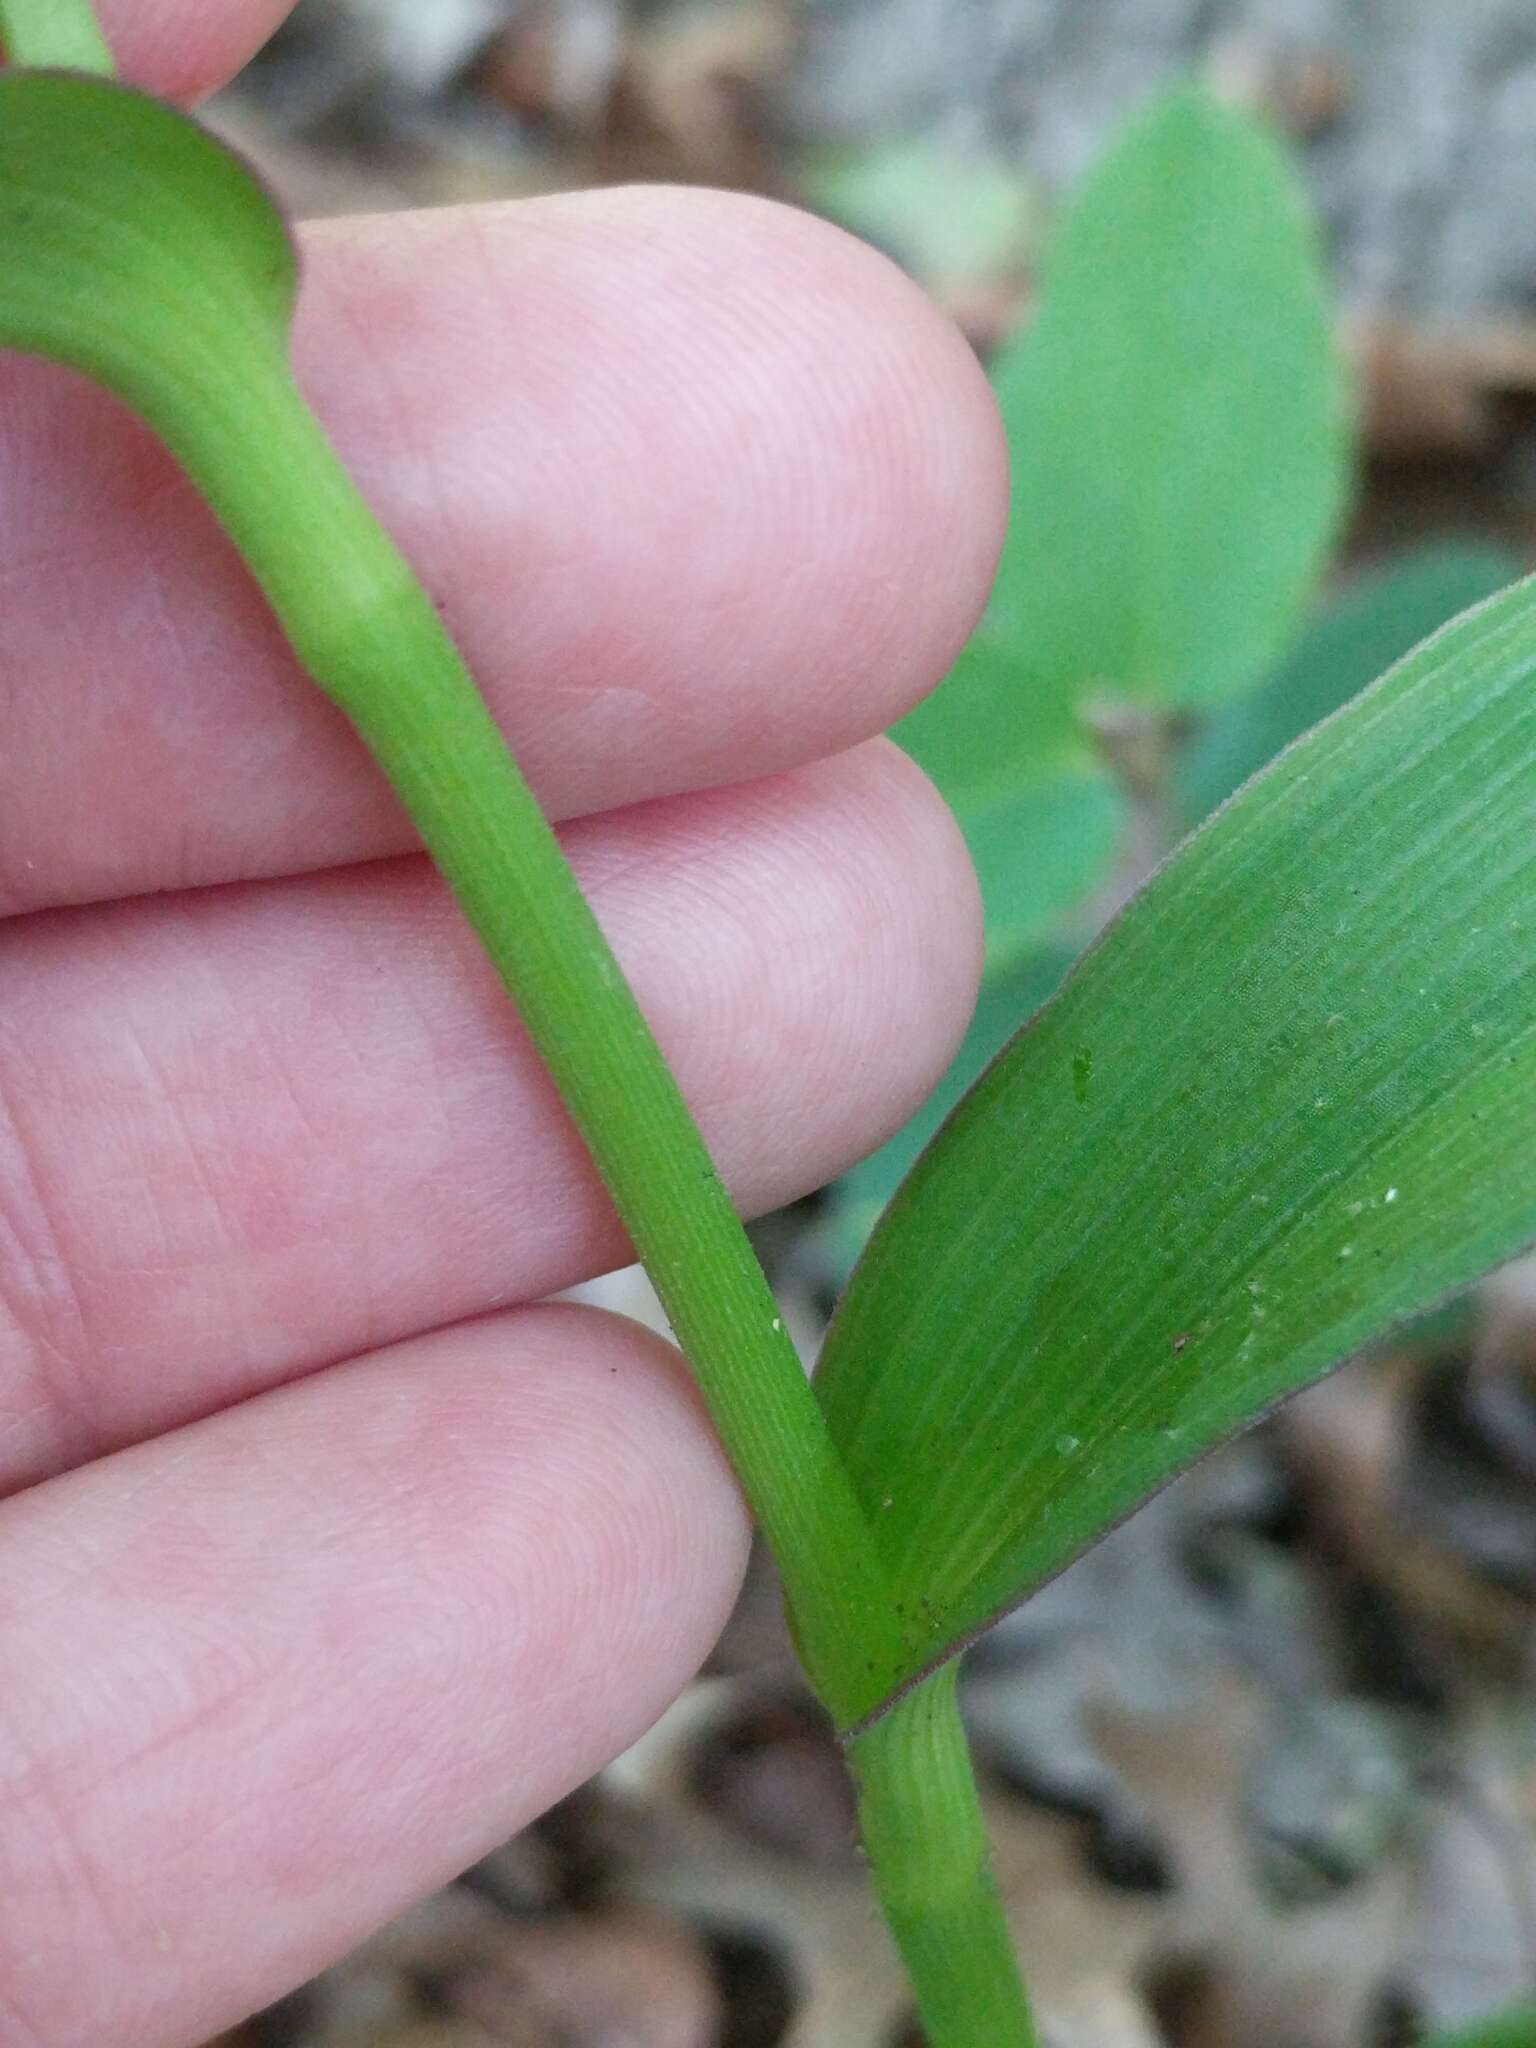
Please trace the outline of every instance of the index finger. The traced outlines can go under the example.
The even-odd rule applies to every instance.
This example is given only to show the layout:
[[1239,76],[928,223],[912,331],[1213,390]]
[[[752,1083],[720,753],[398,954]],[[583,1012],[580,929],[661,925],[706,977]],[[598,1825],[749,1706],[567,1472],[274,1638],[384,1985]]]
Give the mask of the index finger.
[[[295,346],[301,379],[350,471],[425,583],[545,809],[563,818],[781,771],[851,747],[899,718],[950,666],[984,601],[1002,530],[1007,481],[997,414],[983,372],[957,332],[886,259],[811,216],[742,195],[635,186],[614,191],[332,224],[310,231]],[[49,366],[15,359],[0,374],[0,913],[343,865],[407,850],[413,837],[351,735],[299,671],[235,554],[169,461],[111,402]]]

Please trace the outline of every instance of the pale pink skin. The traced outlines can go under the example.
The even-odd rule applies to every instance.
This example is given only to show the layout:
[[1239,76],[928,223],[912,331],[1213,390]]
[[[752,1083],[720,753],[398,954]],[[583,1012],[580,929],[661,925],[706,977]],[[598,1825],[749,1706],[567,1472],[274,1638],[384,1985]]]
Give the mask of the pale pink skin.
[[[0,376],[0,1358],[0,1536],[0,2036],[10,2048],[176,2048],[276,1996],[550,1804],[636,1737],[694,1672],[731,1604],[747,1534],[735,1489],[679,1362],[656,1338],[596,1312],[523,1304],[622,1257],[622,1239],[507,1007],[352,739],[296,672],[226,545],[155,447],[111,403],[64,374],[7,359]],[[876,735],[942,675],[983,603],[1004,518],[1005,464],[987,386],[959,338],[883,260],[790,210],[701,192],[629,191],[314,231],[298,348],[304,382],[372,499],[420,567],[566,839],[743,1208],[760,1211],[828,1178],[898,1124],[939,1074],[963,1027],[980,964],[976,895],[957,832],[925,781]],[[212,88],[273,27],[279,6],[123,0],[102,10],[132,80],[186,97]]]

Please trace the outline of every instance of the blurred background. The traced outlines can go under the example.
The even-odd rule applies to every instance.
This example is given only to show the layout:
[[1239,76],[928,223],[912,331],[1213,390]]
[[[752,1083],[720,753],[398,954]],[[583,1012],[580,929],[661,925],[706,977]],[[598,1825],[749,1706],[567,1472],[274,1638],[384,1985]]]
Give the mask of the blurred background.
[[[1281,131],[1321,222],[1356,409],[1358,478],[1352,513],[1297,644],[1228,719],[1194,734],[1184,823],[1443,619],[1529,567],[1536,547],[1536,9],[1524,0],[655,0],[306,0],[212,117],[304,215],[429,205],[644,178],[728,184],[809,205],[879,245],[948,307],[985,358],[1027,326],[1050,225],[1125,118],[1166,82],[1193,75]],[[1009,1909],[1054,2048],[1406,2048],[1536,1990],[1536,1271],[1518,1267],[1317,1388],[1168,1491],[993,1634],[973,1655],[966,1688]],[[796,1680],[768,1572],[759,1566],[711,1669],[636,1750],[532,1829],[223,2048],[915,2048],[906,1993],[866,1897],[840,1763]],[[757,1229],[760,1248],[809,1356],[851,1258],[920,1132],[866,1170]],[[1086,863],[1021,940],[995,997],[1016,1023],[1135,877],[1125,847]],[[622,1274],[592,1290],[610,1304],[653,1317],[644,1283]]]

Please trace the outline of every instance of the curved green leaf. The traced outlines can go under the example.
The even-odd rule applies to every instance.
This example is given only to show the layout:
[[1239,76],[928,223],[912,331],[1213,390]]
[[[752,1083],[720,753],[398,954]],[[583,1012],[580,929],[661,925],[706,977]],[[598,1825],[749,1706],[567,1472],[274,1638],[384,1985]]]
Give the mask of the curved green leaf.
[[1019,662],[1014,691],[1069,707],[1100,693],[1183,707],[1212,701],[1240,687],[1279,654],[1334,534],[1345,494],[1349,453],[1342,385],[1315,232],[1282,150],[1247,117],[1190,88],[1164,98],[1132,125],[1073,206],[1049,254],[1038,318],[998,359],[994,375],[1014,462],[1013,514],[987,630]]
[[1404,1319],[1536,1238],[1536,585],[1525,583],[1457,621],[1251,782],[1158,875],[960,1105],[894,1201],[856,1272],[829,1336],[817,1390],[904,1603],[927,1639],[909,1678],[1015,1603],[1209,1445]]
[[296,282],[295,255],[284,223],[249,170],[198,126],[156,101],[83,73],[0,72],[0,342],[72,365],[118,391],[162,430],[180,414],[209,406],[228,412],[233,391],[248,376],[253,400],[284,363]]

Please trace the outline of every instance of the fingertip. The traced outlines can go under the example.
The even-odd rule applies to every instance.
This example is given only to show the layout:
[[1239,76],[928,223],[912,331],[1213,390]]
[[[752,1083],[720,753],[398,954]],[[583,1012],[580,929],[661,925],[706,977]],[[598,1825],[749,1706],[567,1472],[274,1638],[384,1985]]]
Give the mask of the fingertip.
[[976,873],[962,833],[946,801],[922,768],[893,741],[881,738],[856,750],[868,782],[866,800],[880,833],[871,833],[872,849],[885,834],[884,853],[877,867],[885,897],[868,926],[886,933],[882,959],[870,968],[867,997],[867,1057],[877,1071],[883,1061],[886,1075],[878,1142],[895,1132],[927,1098],[945,1073],[969,1026],[981,980],[984,952],[983,910]]
[[846,607],[836,621],[847,647],[845,663],[868,693],[856,741],[889,724],[946,674],[985,607],[1000,554],[1008,512],[1008,456],[997,405],[985,372],[956,325],[906,273],[877,249],[817,215],[783,202],[746,194],[635,188],[595,196],[619,225],[651,223],[670,235],[680,257],[702,264],[731,252],[722,283],[739,283],[744,304],[741,357],[748,393],[765,410],[781,404],[801,435],[800,454],[813,476],[788,474],[783,497],[791,532],[844,567]]
[[820,445],[841,455],[848,502],[835,510],[867,552],[850,543],[850,588],[858,605],[848,625],[863,636],[883,726],[891,724],[946,675],[986,608],[1005,534],[1009,499],[1009,456],[995,397],[979,359],[956,325],[912,279],[884,254],[830,222],[781,202],[741,198],[765,239],[781,247],[786,298],[799,286],[809,313],[825,321],[823,365],[826,420],[815,422]]
[[590,1310],[549,1305],[465,1324],[359,1359],[17,1496],[0,1510],[19,1593],[0,1613],[0,1658],[9,1676],[0,1790],[0,1980],[41,2041],[198,2041],[283,1993],[561,1798],[645,1731],[694,1673],[728,1614],[746,1556],[745,1512],[678,1355],[638,1325]]
[[[805,209],[751,194],[637,187],[590,195],[621,236],[649,235],[669,252],[670,262],[699,271],[697,291],[730,292],[738,299],[741,426],[756,431],[772,467],[740,480],[760,487],[759,513],[778,516],[790,547],[782,598],[821,597],[832,633],[822,673],[842,684],[847,723],[823,735],[828,745],[853,745],[893,723],[946,674],[982,614],[995,574],[1008,514],[1008,454],[995,398],[979,360],[954,323],[904,271],[874,247]],[[686,349],[674,356],[679,401],[695,371]]]
[[[559,677],[537,723],[509,698],[503,711],[514,746],[547,804],[566,817],[613,802],[615,701],[622,698],[632,751],[663,755],[671,791],[775,772],[857,744],[891,725],[946,674],[985,605],[1007,521],[1007,456],[987,377],[957,329],[895,264],[834,226],[780,202],[725,192],[636,185],[436,215],[421,223],[327,223],[315,232],[309,306],[298,337],[301,372],[341,442],[385,480],[402,469],[402,409],[393,385],[362,393],[348,363],[308,339],[364,331],[380,356],[415,365],[407,468],[430,470],[434,451],[455,450],[452,513],[459,543],[439,562],[440,495],[422,493],[433,523],[401,519],[400,534],[442,594],[478,675]],[[510,564],[519,602],[505,603]]]
[[290,12],[294,0],[240,0],[233,5],[193,6],[186,0],[98,0],[101,25],[121,77],[126,83],[184,104],[194,104],[225,84],[251,58]]

